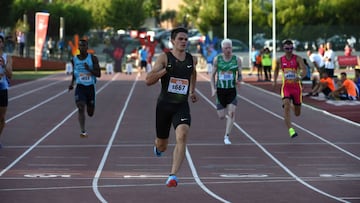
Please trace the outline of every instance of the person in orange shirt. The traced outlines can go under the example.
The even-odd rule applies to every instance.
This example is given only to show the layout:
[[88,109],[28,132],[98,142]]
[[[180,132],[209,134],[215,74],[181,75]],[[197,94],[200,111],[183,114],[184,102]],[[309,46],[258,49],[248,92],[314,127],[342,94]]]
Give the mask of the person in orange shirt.
[[357,100],[357,94],[355,84],[352,80],[348,79],[347,76],[346,72],[341,72],[341,83],[340,87],[333,91],[329,96],[332,99],[351,100]]
[[258,72],[257,71],[258,81],[263,81],[263,71],[262,60],[263,50],[260,50],[258,55],[257,55],[255,59],[256,59],[256,62],[255,62]]
[[335,85],[333,79],[329,77],[328,76],[327,72],[322,72],[321,74],[321,78],[319,82],[319,83],[316,84],[310,93],[305,96],[318,96],[320,92],[324,93],[325,96],[329,96],[329,94],[335,90]]

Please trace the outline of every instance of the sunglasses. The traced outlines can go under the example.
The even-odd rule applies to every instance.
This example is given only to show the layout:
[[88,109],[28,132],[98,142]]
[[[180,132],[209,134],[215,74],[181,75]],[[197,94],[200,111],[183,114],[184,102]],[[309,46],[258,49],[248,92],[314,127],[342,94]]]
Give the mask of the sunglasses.
[[290,51],[288,50],[293,50],[293,47],[285,47],[284,49]]

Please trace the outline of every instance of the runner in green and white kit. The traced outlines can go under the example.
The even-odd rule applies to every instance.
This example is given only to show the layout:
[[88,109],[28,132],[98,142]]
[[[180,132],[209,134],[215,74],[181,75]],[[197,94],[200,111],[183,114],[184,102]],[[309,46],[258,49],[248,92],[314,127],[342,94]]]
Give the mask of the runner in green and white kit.
[[235,113],[237,102],[237,89],[235,88],[240,88],[242,77],[241,71],[242,73],[241,59],[238,57],[232,54],[232,41],[229,39],[224,39],[221,44],[222,48],[223,54],[219,55],[214,59],[213,66],[213,70],[211,80],[212,97],[213,96],[217,95],[216,103],[217,107],[217,112],[220,119],[224,119],[227,115],[225,134],[224,139],[224,144],[231,144],[229,138],[235,117]]

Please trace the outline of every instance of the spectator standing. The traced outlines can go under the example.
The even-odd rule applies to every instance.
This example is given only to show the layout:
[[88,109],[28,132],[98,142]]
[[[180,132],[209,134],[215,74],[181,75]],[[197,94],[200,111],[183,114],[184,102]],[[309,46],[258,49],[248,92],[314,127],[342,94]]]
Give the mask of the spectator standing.
[[270,52],[269,48],[266,47],[264,50],[264,53],[262,55],[262,59],[261,61],[265,76],[265,80],[267,81],[271,81],[271,77],[272,63],[272,56]]
[[213,61],[217,54],[217,51],[211,46],[213,45],[208,45],[206,49],[205,55],[207,70],[207,74],[211,74],[213,69]]
[[255,65],[256,63],[257,71],[258,81],[263,81],[263,74],[262,59],[263,50],[260,50],[256,56],[256,60]]
[[319,46],[318,50],[318,54],[321,54],[319,55],[323,57],[325,52],[325,46],[322,42]]
[[311,78],[311,71],[312,73],[311,68],[306,59],[303,59],[305,66],[307,70],[307,73],[305,77],[301,79],[304,80],[310,80]]
[[19,56],[24,57],[25,41],[25,33],[21,31],[20,30],[17,34],[17,41],[19,49]]
[[250,71],[249,75],[253,75],[252,74],[255,68],[256,69],[257,69],[256,62],[256,58],[259,54],[259,52],[253,45],[251,53],[251,59],[252,65],[251,63]]
[[352,52],[352,50],[351,46],[347,43],[344,48],[344,56],[351,56]]
[[65,47],[65,43],[63,39],[60,39],[58,42],[58,46],[57,46],[59,51],[59,55],[58,58],[61,59],[63,58],[63,55]]
[[326,50],[324,54],[325,67],[325,71],[327,72],[329,77],[334,77],[335,61],[335,54],[333,50],[332,49],[332,44],[329,42],[327,42],[326,45]]
[[48,56],[49,59],[53,57],[54,53],[55,46],[55,42],[53,40],[51,36],[47,42],[47,50],[48,48],[47,52]]
[[[9,80],[12,76],[12,57],[4,52],[5,43],[5,39],[4,35],[0,32],[0,137],[5,126],[5,119],[8,103],[8,98]],[[2,146],[0,142],[0,144],[0,149]]]
[[308,50],[307,52],[307,56],[308,56],[310,61],[313,65],[315,68],[317,72],[319,72],[320,75],[325,69],[325,65],[324,61],[322,57],[319,53],[315,53],[311,50]]
[[141,49],[139,51],[140,64],[138,73],[141,74],[143,68],[144,69],[146,73],[147,61],[148,57],[148,53],[147,49],[145,45],[143,45]]

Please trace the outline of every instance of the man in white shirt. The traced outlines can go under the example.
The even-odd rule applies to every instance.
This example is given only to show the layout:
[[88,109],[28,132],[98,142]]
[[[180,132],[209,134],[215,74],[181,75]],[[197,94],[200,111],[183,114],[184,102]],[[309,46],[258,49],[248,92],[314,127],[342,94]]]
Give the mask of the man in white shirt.
[[335,54],[332,49],[332,46],[330,42],[327,42],[326,46],[326,50],[324,54],[325,67],[325,71],[327,72],[329,77],[333,77],[334,76],[335,62]]
[[310,50],[308,50],[307,53],[308,56],[310,61],[311,61],[316,69],[319,73],[323,72],[325,67],[325,64],[321,55]]

